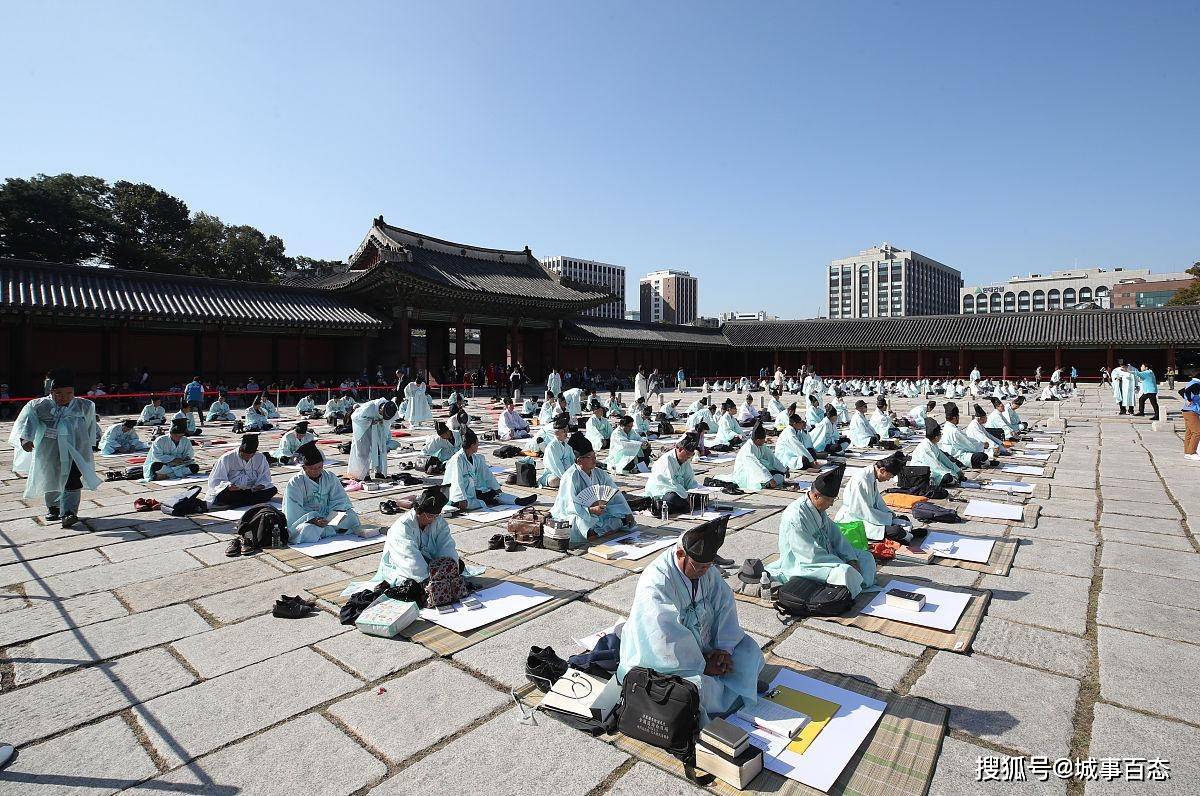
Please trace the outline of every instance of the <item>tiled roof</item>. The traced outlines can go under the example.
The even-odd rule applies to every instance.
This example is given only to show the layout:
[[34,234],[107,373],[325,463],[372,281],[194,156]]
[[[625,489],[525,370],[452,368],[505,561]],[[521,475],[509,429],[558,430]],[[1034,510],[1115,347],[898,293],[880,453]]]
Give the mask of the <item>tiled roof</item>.
[[382,321],[328,292],[267,284],[129,271],[107,268],[0,259],[0,312],[29,312],[43,314],[188,322],[211,321],[285,327],[376,329],[384,325]]
[[714,346],[727,347],[729,342],[719,329],[713,328],[659,324],[585,318],[578,318],[563,323],[563,336],[565,340],[576,343],[647,345],[665,345],[686,347],[697,346]]
[[757,348],[824,349],[935,348],[1025,346],[1187,345],[1200,343],[1200,307],[1176,307],[1155,309],[1122,309],[864,319],[825,319],[751,323],[726,323],[721,330],[734,346]]

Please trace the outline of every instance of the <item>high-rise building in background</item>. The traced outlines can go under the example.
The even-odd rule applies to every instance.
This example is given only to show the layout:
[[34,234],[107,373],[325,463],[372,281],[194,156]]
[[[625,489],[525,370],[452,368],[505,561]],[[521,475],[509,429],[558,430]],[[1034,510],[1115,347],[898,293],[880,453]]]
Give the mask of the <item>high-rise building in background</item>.
[[886,243],[864,250],[855,256],[832,261],[827,272],[827,294],[830,318],[860,318],[947,314],[957,314],[962,278],[958,270],[910,250],[902,250]]
[[[1166,292],[1171,286],[1150,287],[1155,282],[1186,280],[1190,277],[1186,273],[1153,275],[1148,268],[1084,268],[1016,276],[1005,282],[965,287],[960,291],[960,310],[963,314],[1014,313],[1093,307],[1102,309],[1140,306],[1136,297],[1137,292]],[[1126,294],[1120,302],[1115,299],[1118,293]],[[1146,298],[1150,303],[1156,299]]]
[[685,271],[669,270],[660,270],[644,275],[640,281],[640,318],[642,322],[681,324],[691,323],[697,316],[698,279]]
[[552,273],[585,284],[603,288],[616,297],[614,301],[583,312],[582,315],[620,320],[625,319],[626,281],[626,267],[579,258],[566,256],[555,256],[539,259],[542,266]]

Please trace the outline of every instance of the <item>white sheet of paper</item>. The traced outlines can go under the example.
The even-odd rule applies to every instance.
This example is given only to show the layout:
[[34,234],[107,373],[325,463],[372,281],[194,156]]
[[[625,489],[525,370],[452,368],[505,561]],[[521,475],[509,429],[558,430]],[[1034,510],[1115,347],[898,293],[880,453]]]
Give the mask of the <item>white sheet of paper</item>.
[[624,552],[625,556],[619,557],[624,560],[636,560],[673,545],[678,541],[679,535],[659,538],[640,546],[623,542],[623,540],[630,540],[642,532],[638,531],[630,534],[625,534],[610,541],[603,541],[603,545],[611,550]]
[[1034,485],[1017,481],[994,480],[981,487],[986,490],[1009,492],[1020,494],[1032,494],[1034,490]]
[[[884,587],[869,604],[862,609],[862,615],[874,616],[945,631],[952,631],[956,625],[970,599],[970,595],[933,588],[919,586],[901,581],[893,580]],[[925,607],[919,611],[885,605],[885,594],[892,590],[902,590],[914,592],[924,595],[926,599]]]
[[461,514],[462,517],[480,523],[485,523],[510,517],[518,513],[523,508],[518,506],[511,506],[503,505],[491,507],[486,507]]
[[209,476],[205,474],[200,474],[174,479],[153,481],[152,483],[156,485],[168,486],[189,483],[206,482]]
[[1059,446],[1055,444],[1035,442],[1026,443],[1025,447],[1039,450],[1047,450],[1051,451],[1058,450]]
[[1047,453],[1041,453],[1034,451],[1026,451],[1022,452],[1014,452],[1013,455],[1014,458],[1026,459],[1038,461],[1046,461],[1050,458],[1051,454]]
[[991,539],[967,537],[952,533],[930,532],[918,546],[921,550],[930,552],[938,557],[982,563],[986,563],[990,558],[995,542]]
[[382,543],[386,540],[381,536],[370,539],[363,539],[351,533],[345,533],[321,539],[310,543],[290,545],[291,549],[301,552],[311,557],[321,557],[372,544]]
[[420,612],[420,617],[458,633],[464,633],[508,617],[550,600],[551,596],[524,586],[506,581],[473,594],[483,604],[483,608],[475,610],[468,610],[459,603],[455,603],[456,610],[450,613],[441,613],[437,608],[425,609]]
[[989,501],[972,499],[964,510],[963,515],[985,519],[995,519],[1017,521],[1023,520],[1023,506]]
[[783,668],[772,682],[771,686],[785,686],[801,692],[839,705],[839,710],[802,756],[786,751],[786,741],[778,738],[779,743],[769,745],[764,754],[765,768],[824,792],[829,790],[882,716],[887,707],[886,703]]
[[720,463],[731,462],[736,459],[736,454],[718,454],[714,455],[697,457],[699,462],[711,464]]
[[721,493],[721,489],[717,487],[706,487],[703,486],[687,490],[689,494],[698,495],[716,495]]
[[584,649],[589,651],[593,650],[600,639],[606,635],[612,633],[620,637],[626,620],[617,620],[613,625],[608,627],[581,639],[572,639],[577,645]]
[[736,508],[731,511],[720,511],[708,509],[699,514],[684,513],[678,517],[682,520],[705,521],[719,518],[726,515],[731,519],[739,517],[754,512],[753,508]]
[[999,471],[1022,475],[1043,476],[1045,471],[1045,467],[1040,467],[1027,465],[1005,464],[1000,464]]
[[504,466],[495,465],[490,467],[490,471],[495,475],[506,473],[510,473],[514,471],[512,467],[508,467]]
[[258,505],[270,505],[282,512],[282,499],[275,499],[266,504],[256,504],[253,506],[240,507],[208,512],[208,516],[220,519],[236,521],[241,519],[246,512]]

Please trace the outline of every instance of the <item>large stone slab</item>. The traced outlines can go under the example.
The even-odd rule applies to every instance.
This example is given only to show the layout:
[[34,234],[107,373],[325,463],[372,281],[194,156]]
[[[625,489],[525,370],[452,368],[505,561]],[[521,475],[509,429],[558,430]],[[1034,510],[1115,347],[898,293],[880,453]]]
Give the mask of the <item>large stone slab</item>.
[[499,550],[487,550],[477,553],[473,553],[466,556],[472,561],[487,567],[493,567],[511,573],[519,572],[563,558],[567,554],[536,547],[524,547],[520,550],[510,553],[503,549]]
[[612,625],[620,617],[599,607],[576,601],[562,606],[553,611],[472,646],[454,656],[455,660],[496,681],[512,687],[525,684],[524,663],[531,646],[551,646],[564,659],[582,650],[571,639],[584,637]]
[[1067,793],[1066,782],[1051,776],[1045,783],[1029,775],[1024,782],[978,781],[979,759],[984,758],[996,758],[1005,756],[992,750],[950,737],[945,737],[928,796],[963,796],[967,794],[979,794],[983,796],[1060,796]]
[[1041,515],[1053,517],[1088,520],[1094,520],[1098,513],[1097,505],[1095,499],[1089,500],[1046,499],[1039,502],[1042,508]]
[[68,573],[99,566],[106,563],[106,559],[96,550],[88,549],[30,561],[22,561],[0,566],[0,587],[44,579],[64,573]]
[[157,773],[158,769],[126,723],[118,716],[71,732],[38,745],[21,749],[16,760],[0,774],[0,789],[8,796],[42,796],[51,793],[61,796],[106,796]]
[[1064,757],[1069,753],[1074,708],[1080,686],[1076,680],[981,656],[969,657],[942,651],[937,653],[911,691],[914,695],[927,697],[951,708],[950,727],[982,739],[1030,754]]
[[382,683],[379,689],[357,694],[330,706],[327,711],[370,747],[393,763],[398,763],[436,743],[455,734],[510,701],[508,696],[443,661],[436,660],[405,675]]
[[724,557],[733,560],[739,564],[746,559],[751,558],[764,559],[779,551],[779,538],[776,534],[766,533],[748,528],[729,535],[721,548],[720,554]]
[[914,658],[869,646],[850,639],[829,635],[802,626],[794,629],[788,637],[774,647],[773,653],[782,657],[829,671],[848,675],[885,689],[893,689],[916,662]]
[[1052,500],[1061,499],[1087,501],[1095,501],[1097,494],[1097,490],[1093,487],[1082,487],[1059,485],[1058,483],[1052,482],[1050,486],[1050,496]]
[[1178,552],[1108,541],[1104,546],[1101,559],[1101,567],[1124,570],[1152,576],[1163,576],[1200,582],[1200,554],[1192,552]]
[[1081,635],[1085,632],[1090,584],[1089,579],[1045,573],[1014,567],[1007,576],[984,575],[979,587],[992,590],[992,597],[988,609],[988,615],[1012,621]]
[[204,679],[212,678],[342,633],[344,628],[333,615],[319,610],[306,617],[294,620],[283,620],[267,614],[177,641],[172,646]]
[[708,791],[681,778],[672,775],[648,763],[638,762],[618,780],[607,792],[610,796],[645,796],[650,793],[656,796],[704,796]]
[[211,630],[210,624],[190,607],[181,605],[117,618],[80,628],[62,631],[7,650],[7,658],[13,665],[16,685],[20,686],[58,672],[119,656]]
[[155,778],[129,792],[138,796],[177,796],[188,793],[237,794],[253,794],[257,796],[291,796],[310,793],[325,796],[343,796],[354,793],[380,779],[386,772],[386,766],[362,748],[320,715],[310,714],[290,721],[195,761],[191,764]]
[[1110,782],[1090,781],[1084,786],[1086,796],[1098,796],[1136,792],[1152,793],[1156,796],[1191,796],[1197,792],[1197,784],[1200,780],[1200,760],[1195,752],[1200,746],[1200,729],[1099,703],[1095,707],[1088,757],[1097,758],[1151,758],[1170,761],[1170,780],[1141,784],[1120,779]]
[[1094,529],[1094,522],[1054,517],[1039,517],[1037,526],[1033,528],[1020,527],[1012,529],[1010,536],[1016,538],[1046,539],[1072,542],[1078,544],[1097,545],[1099,541]]
[[141,539],[142,535],[130,529],[102,535],[81,533],[44,541],[36,541],[16,547],[0,547],[0,565],[7,565],[23,561],[31,561],[69,553],[98,548],[130,539]]
[[863,630],[859,628],[822,620],[811,618],[803,620],[803,626],[819,631],[862,642],[869,645],[882,647],[891,651],[914,657],[921,655],[927,647],[923,645]]
[[628,614],[632,605],[640,573],[632,573],[629,577],[613,582],[588,594],[588,600],[616,611],[624,615]]
[[[167,576],[175,576],[201,566],[199,562],[182,551],[173,551],[150,558],[116,563],[98,563],[83,570],[49,577],[26,585],[26,593],[33,597],[54,597],[58,599],[92,592],[116,589],[140,581]],[[88,551],[98,556],[98,551]]]
[[1096,546],[1056,540],[1038,539],[1024,539],[1020,543],[1015,560],[1016,564],[1022,568],[1057,574],[1062,574],[1085,578],[1091,578]]
[[9,743],[19,745],[51,735],[186,686],[193,682],[193,678],[166,650],[151,650],[0,694],[0,735]]
[[1098,602],[1097,623],[1151,635],[1200,644],[1200,610],[1196,610],[1195,603],[1190,609],[1153,603],[1126,596],[1120,596],[1102,590]]
[[548,568],[588,580],[601,585],[610,583],[629,574],[626,570],[579,556],[568,556],[547,564]]
[[[190,572],[153,580],[145,579],[135,584],[118,589],[118,596],[136,611],[140,611],[186,601],[278,577],[281,571],[256,558],[242,558],[217,566],[200,568],[199,562],[182,551],[176,551],[149,560],[156,561],[167,556],[183,556],[195,565]],[[136,561],[129,564],[142,563]]]
[[1007,621],[989,615],[983,621],[973,644],[974,652],[1050,671],[1079,679],[1087,673],[1089,648],[1084,638]]
[[307,649],[301,649],[151,700],[136,716],[137,723],[157,752],[172,765],[181,764],[358,688],[363,684],[317,653]]
[[1188,537],[1157,533],[1146,533],[1126,529],[1102,527],[1100,529],[1101,535],[1105,542],[1115,542],[1165,550],[1176,550],[1186,552],[1195,552]]
[[7,612],[0,624],[0,648],[71,628],[80,628],[99,622],[127,615],[129,611],[109,592],[99,592],[59,601],[39,600],[29,607]]
[[398,637],[391,639],[368,635],[353,629],[315,644],[314,648],[368,682],[391,675],[433,655],[428,649],[416,643],[406,641]]
[[1165,577],[1152,579],[1139,574],[1115,569],[1104,570],[1101,588],[1101,595],[1129,597],[1149,603],[1197,610],[1197,602],[1195,598],[1195,582]]
[[[894,578],[906,579],[919,578],[928,581],[933,585],[965,586],[973,586],[980,574],[976,571],[955,567],[894,560],[879,568],[879,572]],[[992,530],[989,535],[996,536],[996,531]]]
[[1168,502],[1138,502],[1110,500],[1106,497],[1104,501],[1104,512],[1107,513],[1127,515],[1137,517],[1153,517],[1177,520],[1180,515],[1178,509]]
[[1185,532],[1179,520],[1163,518],[1127,515],[1111,513],[1106,511],[1101,514],[1099,522],[1101,526],[1110,528],[1127,529],[1149,533],[1157,533],[1184,536]]
[[196,602],[197,606],[221,623],[229,623],[271,612],[275,601],[285,595],[312,598],[310,589],[344,579],[345,575],[330,567],[320,567],[289,575],[280,576],[243,587],[200,598]]
[[124,542],[104,547],[100,549],[108,559],[114,562],[143,558],[173,550],[180,550],[212,543],[216,537],[200,529],[195,528],[166,535]]
[[1157,638],[1103,626],[1097,628],[1102,699],[1144,711],[1191,721],[1196,719],[1195,694],[1200,688],[1200,646],[1172,640]]
[[485,783],[488,796],[527,796],[531,794],[587,794],[629,758],[612,746],[548,718],[539,718],[536,726],[519,725],[514,714],[505,712],[426,757],[369,791],[369,796],[408,796],[417,793],[427,796],[463,796],[465,783]]

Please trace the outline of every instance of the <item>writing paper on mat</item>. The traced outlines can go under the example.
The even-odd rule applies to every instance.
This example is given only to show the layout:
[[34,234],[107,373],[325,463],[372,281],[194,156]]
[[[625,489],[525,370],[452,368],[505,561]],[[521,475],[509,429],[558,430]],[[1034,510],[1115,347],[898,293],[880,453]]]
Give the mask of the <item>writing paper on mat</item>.
[[1044,467],[1010,464],[1002,464],[999,469],[1003,472],[1024,475],[1043,476],[1045,471]]
[[1059,446],[1055,444],[1034,442],[1029,442],[1024,446],[1028,449],[1046,450],[1051,451],[1057,450]]
[[937,532],[930,532],[920,544],[919,549],[938,557],[982,563],[986,563],[990,559],[995,541],[990,539],[966,537],[957,534]]
[[[862,609],[861,614],[888,619],[949,632],[953,630],[966,607],[971,595],[915,585],[910,583],[893,580],[884,587],[869,604]],[[891,590],[904,590],[922,594],[926,599],[926,606],[919,611],[885,605],[885,595]]]
[[964,511],[964,516],[968,516],[985,519],[993,519],[1019,521],[1023,519],[1023,506],[997,502],[971,499]]
[[384,538],[378,537],[366,540],[350,533],[324,538],[317,541],[303,544],[290,544],[291,549],[301,552],[311,557],[319,557],[341,552],[363,546],[384,542]]
[[469,610],[458,603],[454,604],[456,610],[450,613],[442,613],[437,609],[423,609],[420,614],[422,618],[458,633],[464,633],[511,616],[552,599],[551,596],[519,584],[505,581],[495,586],[473,593],[483,604],[483,609]]
[[[599,556],[612,558],[616,557],[636,560],[673,545],[678,541],[679,535],[663,536],[647,531],[637,531],[631,534],[626,534],[607,542],[592,550]],[[612,556],[616,552],[624,555]]]
[[[765,767],[788,778],[825,792],[829,790],[875,726],[886,709],[886,703],[783,668],[771,683],[771,687],[782,686],[839,705],[839,710],[802,755],[787,750],[787,739],[775,739],[778,743],[767,743],[764,758]],[[756,737],[761,742],[772,737],[764,733]]]
[[1034,485],[1016,481],[993,480],[981,488],[987,490],[1009,492],[1021,494],[1032,494],[1034,490]]
[[276,499],[267,503],[208,512],[208,516],[220,519],[236,521],[241,519],[246,512],[261,505],[269,505],[281,511],[282,511],[282,499]]
[[461,514],[462,518],[481,523],[487,523],[500,519],[504,519],[516,515],[521,509],[521,507],[514,507],[502,504],[502,506],[486,507]]

